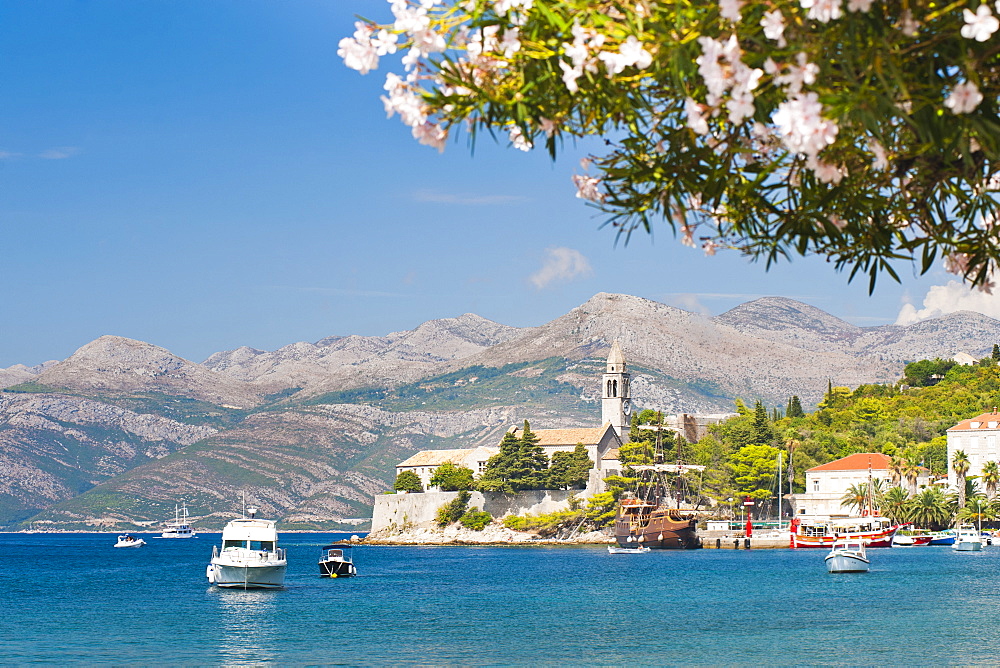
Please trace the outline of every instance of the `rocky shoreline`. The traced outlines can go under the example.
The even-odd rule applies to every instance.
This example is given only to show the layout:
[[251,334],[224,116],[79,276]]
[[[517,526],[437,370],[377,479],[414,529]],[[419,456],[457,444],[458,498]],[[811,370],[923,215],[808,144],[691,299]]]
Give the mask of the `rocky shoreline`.
[[474,531],[455,526],[443,528],[412,528],[403,530],[389,529],[370,534],[358,543],[369,545],[485,545],[567,545],[610,544],[614,542],[614,538],[600,531],[581,534],[569,539],[544,538],[532,533],[515,531],[498,525],[491,525],[480,531]]

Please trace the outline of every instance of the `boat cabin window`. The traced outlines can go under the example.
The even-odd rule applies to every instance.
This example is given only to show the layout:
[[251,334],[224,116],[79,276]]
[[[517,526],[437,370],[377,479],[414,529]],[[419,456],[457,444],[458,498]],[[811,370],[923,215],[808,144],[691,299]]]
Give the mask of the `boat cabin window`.
[[334,558],[340,558],[344,555],[343,554],[342,550],[338,549],[333,549],[328,551],[328,556]]
[[230,548],[245,548],[245,541],[241,540],[225,540],[223,544],[223,549]]
[[274,551],[274,541],[250,541],[250,549],[256,551],[265,550]]

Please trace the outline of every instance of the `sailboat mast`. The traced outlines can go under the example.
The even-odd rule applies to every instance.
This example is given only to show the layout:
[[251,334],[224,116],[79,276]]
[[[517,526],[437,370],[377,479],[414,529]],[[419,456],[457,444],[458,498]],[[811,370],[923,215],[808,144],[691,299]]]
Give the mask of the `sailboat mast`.
[[782,452],[779,450],[777,457],[778,475],[777,498],[777,529],[780,531],[782,527],[782,497],[781,493],[782,485]]

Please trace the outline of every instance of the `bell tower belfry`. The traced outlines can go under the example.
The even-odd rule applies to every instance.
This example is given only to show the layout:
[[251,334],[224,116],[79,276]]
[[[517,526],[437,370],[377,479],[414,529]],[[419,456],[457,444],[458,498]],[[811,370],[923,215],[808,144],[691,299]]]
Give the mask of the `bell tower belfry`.
[[618,340],[614,339],[602,382],[602,424],[610,421],[622,442],[626,441],[630,427],[631,405],[630,382],[630,375],[626,370],[626,362]]

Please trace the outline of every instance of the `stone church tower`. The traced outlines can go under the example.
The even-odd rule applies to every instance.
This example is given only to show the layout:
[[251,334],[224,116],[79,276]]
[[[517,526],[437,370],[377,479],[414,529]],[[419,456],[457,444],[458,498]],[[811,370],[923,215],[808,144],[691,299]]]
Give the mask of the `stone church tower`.
[[607,362],[606,371],[603,376],[602,389],[602,424],[610,421],[623,443],[627,440],[630,427],[631,410],[630,375],[626,370],[626,362],[618,340],[613,342]]

